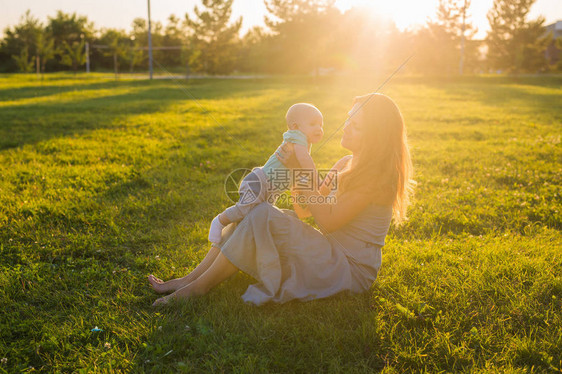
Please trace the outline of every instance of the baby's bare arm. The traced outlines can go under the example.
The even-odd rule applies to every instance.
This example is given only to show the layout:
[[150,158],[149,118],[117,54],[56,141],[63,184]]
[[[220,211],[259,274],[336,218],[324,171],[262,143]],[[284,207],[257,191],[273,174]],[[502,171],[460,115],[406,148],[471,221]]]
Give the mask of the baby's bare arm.
[[299,163],[301,168],[309,170],[315,170],[315,165],[313,160],[308,151],[307,147],[306,147],[302,145],[294,144],[294,150],[296,158]]

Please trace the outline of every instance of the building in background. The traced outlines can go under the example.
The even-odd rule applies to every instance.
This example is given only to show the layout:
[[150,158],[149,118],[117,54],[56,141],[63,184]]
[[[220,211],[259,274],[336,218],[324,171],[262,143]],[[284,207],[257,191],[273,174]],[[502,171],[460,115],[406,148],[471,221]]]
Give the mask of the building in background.
[[562,39],[562,20],[559,20],[554,23],[545,26],[545,32],[553,34],[553,38],[552,42],[548,47],[545,52],[547,60],[549,64],[554,65],[558,63],[560,59],[561,50],[557,47],[556,42],[557,39]]

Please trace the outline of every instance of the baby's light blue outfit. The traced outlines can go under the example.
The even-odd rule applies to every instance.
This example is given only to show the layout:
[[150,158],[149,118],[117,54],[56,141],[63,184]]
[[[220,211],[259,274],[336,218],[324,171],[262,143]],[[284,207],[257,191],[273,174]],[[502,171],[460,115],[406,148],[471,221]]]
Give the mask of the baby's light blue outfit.
[[[239,187],[239,201],[234,205],[228,208],[224,212],[231,222],[237,222],[244,218],[249,211],[262,202],[276,203],[271,197],[276,193],[284,191],[278,187],[284,185],[289,186],[288,181],[282,181],[276,182],[275,178],[285,175],[278,171],[288,170],[277,158],[273,153],[264,166],[255,168],[244,178]],[[306,135],[299,130],[287,130],[283,135],[283,144],[288,142],[305,146],[308,148],[308,143]]]
[[[304,146],[308,148],[308,142],[307,138],[305,134],[299,130],[287,130],[283,135],[283,140],[284,140],[282,144],[287,143],[292,143]],[[268,176],[273,174],[273,170],[278,169],[287,169],[277,158],[273,153],[264,166],[261,167],[262,171]]]
[[258,305],[271,301],[281,303],[296,299],[303,301],[327,297],[346,290],[356,293],[367,291],[376,278],[382,262],[382,249],[392,216],[392,206],[369,205],[347,224],[338,230],[325,235],[299,219],[293,211],[279,209],[267,203],[261,203],[253,208],[241,222],[228,225],[224,230],[222,241],[217,245],[225,256],[238,268],[256,279],[258,283],[249,286],[241,298],[246,302]]

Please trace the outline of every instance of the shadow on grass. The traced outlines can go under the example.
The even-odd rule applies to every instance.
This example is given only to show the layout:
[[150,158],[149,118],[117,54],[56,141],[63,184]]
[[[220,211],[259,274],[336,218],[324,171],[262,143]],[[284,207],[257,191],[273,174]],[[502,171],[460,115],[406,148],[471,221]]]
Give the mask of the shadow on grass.
[[399,84],[429,84],[438,86],[441,84],[452,84],[476,86],[484,85],[483,87],[504,85],[508,86],[515,85],[523,85],[554,88],[559,88],[562,84],[562,73],[555,75],[522,75],[518,76],[500,75],[478,75],[452,76],[448,77],[444,76],[397,76],[392,78],[392,82]]
[[[31,260],[57,270],[34,278],[34,287],[20,295],[18,306],[24,309],[24,303],[56,309],[58,299],[42,302],[56,293],[65,309],[56,313],[57,318],[66,321],[72,311],[91,324],[103,321],[105,329],[141,331],[133,335],[111,333],[119,345],[126,345],[134,352],[133,367],[139,371],[256,371],[305,372],[307,363],[316,362],[320,371],[353,369],[358,362],[366,369],[380,370],[384,366],[387,352],[381,351],[381,332],[372,319],[369,295],[352,296],[342,295],[306,303],[294,302],[283,305],[274,304],[256,308],[241,302],[240,296],[252,280],[241,273],[204,297],[148,318],[148,334],[138,313],[153,313],[150,304],[156,299],[146,280],[146,274],[177,276],[186,275],[181,265],[196,265],[201,253],[184,253],[207,248],[206,236],[207,220],[228,203],[221,199],[223,174],[235,167],[254,166],[260,162],[254,147],[249,154],[236,153],[228,138],[214,136],[216,128],[208,127],[185,135],[180,148],[172,150],[157,164],[109,182],[101,193],[90,197],[98,203],[90,206],[68,204],[57,210],[28,210],[23,218],[37,221],[38,230],[22,231],[30,257],[23,256],[17,261],[22,265]],[[159,82],[156,89],[149,88],[143,91],[144,101],[139,103],[139,95],[134,93],[112,97],[83,100],[88,109],[103,107],[105,111],[93,120],[53,129],[56,114],[66,107],[48,105],[52,118],[43,132],[30,141],[22,137],[22,145],[50,138],[82,133],[100,127],[99,121],[110,123],[122,114],[154,113],[182,98],[182,94],[168,94],[168,84]],[[22,344],[43,339],[43,332],[34,330],[34,324],[45,321],[30,315],[37,320],[24,326],[15,325],[8,330]],[[71,354],[72,338],[82,326],[75,323],[70,331],[70,341],[62,332],[57,338],[68,345],[54,345],[42,356],[63,357]],[[228,83],[216,89],[208,88],[198,92],[204,98],[230,96]],[[42,249],[36,238],[50,238],[53,231],[67,236],[53,246]],[[239,131],[260,134],[246,142],[263,142],[262,123],[255,123]],[[43,364],[31,348],[22,352],[22,363]],[[126,285],[106,281],[118,276],[111,272],[116,266],[128,268],[121,282]],[[21,234],[6,226],[0,230],[3,241]],[[74,256],[81,256],[92,261],[70,266],[65,261]],[[219,166],[208,167],[200,161],[219,158]],[[96,351],[84,353],[85,358],[96,364]],[[272,152],[280,139],[274,136],[267,144]],[[467,226],[459,221],[453,229],[463,233]],[[17,288],[25,277],[14,277],[12,288]],[[252,85],[232,90],[238,94],[245,94]],[[79,118],[80,110],[71,108],[69,113]],[[155,255],[161,253],[166,262],[154,260]],[[197,139],[205,139],[207,143],[199,148]],[[56,274],[73,282],[57,281]],[[294,98],[288,97],[283,105],[291,104]],[[241,115],[249,115],[254,108],[249,108]],[[192,227],[201,223],[203,232]],[[10,123],[8,135],[16,130]],[[221,147],[228,150],[216,156]],[[76,309],[70,309],[81,298]],[[487,223],[479,223],[479,229]]]
[[142,87],[146,86],[145,81],[122,81],[108,80],[103,82],[86,80],[72,84],[63,85],[57,84],[58,78],[57,81],[37,81],[40,85],[17,87],[12,87],[4,89],[0,89],[0,100],[16,100],[28,98],[38,98],[47,96],[56,95],[68,92],[79,91],[85,91],[116,88],[123,87]]
[[[297,301],[282,305],[273,304],[258,308],[243,303],[240,297],[249,284],[256,282],[241,272],[206,296],[155,314],[152,328],[139,347],[132,366],[133,371],[164,371],[197,370],[210,371],[233,370],[239,365],[265,370],[275,368],[283,371],[304,370],[309,356],[311,341],[304,341],[297,335],[287,335],[287,331],[306,330],[312,336],[336,330],[356,330],[361,323],[359,315],[350,321],[346,316],[360,308],[368,309],[368,294],[357,296],[344,293],[329,299],[302,303]],[[221,164],[209,169],[200,162],[216,157],[215,150],[236,148],[227,138],[211,136],[217,131],[211,127],[187,135],[176,155],[172,153],[163,162],[117,183],[97,198],[104,205],[118,205],[121,209],[114,220],[121,232],[107,232],[107,241],[104,252],[89,254],[103,261],[134,269],[143,275],[138,278],[141,297],[130,310],[155,313],[150,305],[158,297],[150,288],[145,276],[151,273],[166,279],[185,275],[181,267],[197,265],[203,253],[187,255],[185,248],[201,248],[204,253],[209,248],[205,233],[176,238],[174,226],[192,222],[202,222],[206,230],[205,219],[214,215],[230,203],[222,196],[222,183],[228,171],[234,168],[260,164],[256,155],[235,153],[221,155]],[[139,256],[160,254],[152,249],[156,246],[172,249],[167,255],[179,270],[173,272],[153,262],[140,263]],[[382,357],[371,353],[377,351],[377,343],[372,341],[373,346],[358,344],[365,365],[381,369],[384,364]],[[322,354],[336,355],[341,346],[325,353],[321,346],[312,353],[321,361]],[[198,138],[207,138],[209,143],[205,149],[197,150],[192,147]],[[342,355],[346,365],[352,365],[354,353]],[[261,128],[262,123],[255,123],[243,131],[248,133]],[[278,145],[278,136],[270,142],[272,150]],[[132,233],[117,241],[113,238],[128,232]],[[276,351],[277,357],[268,357],[270,350]],[[286,357],[296,357],[293,363],[287,363]],[[285,106],[292,102],[294,98],[286,98]],[[253,113],[253,108],[247,108],[247,114]],[[325,327],[318,331],[318,323]]]
[[[133,88],[134,92],[86,99],[77,98],[61,103],[43,103],[20,105],[0,107],[0,121],[3,125],[0,129],[0,150],[19,147],[54,138],[77,135],[93,130],[114,128],[116,119],[133,115],[157,113],[164,110],[171,105],[182,101],[205,100],[213,100],[240,95],[251,97],[259,96],[262,91],[269,88],[252,81],[231,83],[225,80],[213,83],[205,81],[144,81],[109,82],[78,86],[79,90],[93,90],[109,88]],[[59,94],[59,88],[65,92],[77,90],[74,86],[52,86],[43,90],[44,96]],[[23,97],[37,88],[29,87],[20,88]],[[199,111],[203,112],[199,105],[194,104]]]
[[[256,164],[255,145],[249,154],[236,148],[227,137],[216,137],[216,127],[208,126],[186,132],[179,148],[170,147],[158,161],[102,184],[100,194],[93,193],[83,200],[65,202],[62,195],[60,204],[50,203],[48,199],[27,207],[11,207],[7,213],[10,224],[0,227],[0,240],[3,244],[0,262],[9,269],[32,266],[22,277],[34,280],[34,288],[28,291],[21,289],[20,277],[11,277],[10,284],[19,301],[17,307],[28,303],[39,309],[58,309],[57,316],[66,319],[78,299],[79,309],[71,316],[104,326],[108,339],[120,335],[109,332],[109,326],[115,325],[116,330],[131,325],[130,315],[149,310],[154,298],[146,281],[147,274],[178,266],[178,272],[183,272],[181,265],[191,266],[200,262],[201,248],[207,247],[206,234],[198,235],[193,227],[223,208],[219,204],[224,176],[231,168]],[[80,134],[100,127],[99,121],[110,122],[121,115],[136,113],[155,113],[183,97],[175,92],[162,99],[168,86],[158,84],[159,90],[148,89],[140,95],[130,94],[85,100],[63,114],[61,105],[45,105],[41,112],[47,111],[53,117],[44,131],[29,139],[22,137],[22,143],[29,144],[51,138]],[[73,325],[64,333],[50,332],[56,339],[71,341],[63,348],[45,344],[40,353],[30,350],[11,362],[30,363],[37,367],[47,365],[60,355],[72,356],[71,350],[84,348],[80,344],[99,344],[76,338],[84,332],[84,326]],[[46,333],[33,328],[33,322],[17,327],[18,342],[43,341]],[[80,107],[102,107],[116,102],[119,107],[78,123],[72,123],[72,116],[80,117]],[[42,184],[40,176],[29,172],[22,182],[22,188]],[[249,96],[258,95],[262,88],[245,85],[234,91]],[[238,131],[254,133],[260,139],[262,124],[254,120],[253,125]],[[170,256],[170,262],[165,265],[154,259],[155,246],[158,251],[169,250],[163,258]],[[200,96],[204,99],[228,94],[223,87]],[[124,300],[120,288],[124,284],[131,284],[130,299]],[[117,269],[127,269],[126,278],[117,283],[112,279],[122,276]],[[64,120],[61,127],[53,127],[57,114]],[[17,128],[10,122],[5,134],[17,132]],[[280,134],[272,140],[272,149],[278,145]],[[221,161],[216,165],[207,165],[204,160]],[[30,315],[28,320],[35,321],[44,317]],[[249,115],[255,108],[251,107],[241,115]],[[225,124],[233,132],[236,124]],[[199,145],[198,139],[205,139],[204,147]],[[6,110],[1,110],[2,117],[6,119]],[[24,114],[34,109],[26,106]],[[13,327],[5,333],[16,333]]]
[[249,284],[256,282],[246,274],[238,273],[211,291],[208,295],[188,300],[175,301],[163,307],[153,309],[153,325],[144,345],[132,364],[133,370],[152,372],[165,371],[187,372],[196,371],[220,372],[243,371],[266,372],[304,372],[314,370],[346,369],[359,366],[365,369],[380,370],[385,366],[385,357],[389,352],[384,346],[380,327],[375,324],[365,327],[365,315],[373,311],[370,293],[356,294],[345,292],[327,298],[303,302],[296,300],[284,304],[268,303],[259,307],[245,303],[240,298]]
[[[562,75],[551,77],[470,77],[451,79],[437,79],[430,84],[442,83],[438,88],[443,90],[448,101],[457,101],[461,102],[478,101],[488,106],[506,108],[512,108],[517,110],[524,105],[526,111],[537,113],[550,113],[557,108],[560,116],[560,87],[562,87]],[[546,93],[538,91],[545,88],[559,90],[556,92]],[[474,119],[479,120],[478,112],[474,114]],[[404,79],[405,83],[410,81],[409,77]],[[422,78],[419,83],[423,83]]]

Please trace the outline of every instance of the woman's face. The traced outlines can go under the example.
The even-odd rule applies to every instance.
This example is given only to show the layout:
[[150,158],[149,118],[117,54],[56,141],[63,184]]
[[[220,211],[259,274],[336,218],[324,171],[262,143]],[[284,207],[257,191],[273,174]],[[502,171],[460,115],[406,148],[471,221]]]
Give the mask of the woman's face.
[[343,130],[343,136],[340,143],[343,147],[355,153],[359,152],[360,148],[361,139],[362,131],[362,111],[356,112],[360,108],[360,103],[356,103],[348,114],[350,115],[345,123]]

